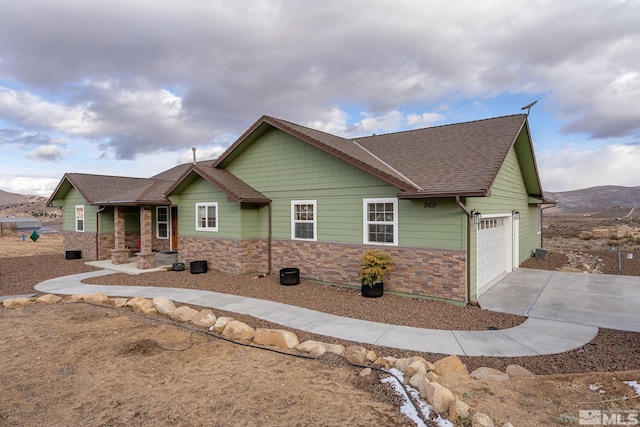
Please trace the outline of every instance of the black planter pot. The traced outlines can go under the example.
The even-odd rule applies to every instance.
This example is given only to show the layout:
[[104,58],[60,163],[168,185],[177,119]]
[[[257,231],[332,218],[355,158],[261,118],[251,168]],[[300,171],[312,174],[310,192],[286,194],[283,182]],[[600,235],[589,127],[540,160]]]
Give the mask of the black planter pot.
[[280,281],[281,285],[290,286],[299,284],[299,268],[285,268],[280,270]]
[[363,297],[373,298],[377,298],[382,296],[384,292],[384,285],[382,281],[378,281],[371,286],[369,286],[362,284],[361,289],[361,293]]

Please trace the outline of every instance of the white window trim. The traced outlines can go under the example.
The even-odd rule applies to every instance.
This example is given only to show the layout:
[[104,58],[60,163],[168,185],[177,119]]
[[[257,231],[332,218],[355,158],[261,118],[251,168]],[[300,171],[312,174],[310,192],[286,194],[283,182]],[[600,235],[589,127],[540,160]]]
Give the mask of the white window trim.
[[543,216],[542,209],[541,205],[538,205],[536,222],[537,221],[537,234],[539,237],[542,233],[543,223]]
[[[156,238],[161,239],[169,239],[170,233],[170,207],[166,206],[156,206]],[[159,221],[159,212],[157,212],[161,209],[166,209],[167,214],[166,215],[166,221]],[[167,233],[166,237],[160,236],[160,229],[159,225],[162,224],[166,224],[167,226]]]
[[[294,240],[313,241],[317,241],[317,200],[291,200],[291,239]],[[302,205],[304,204],[313,205],[313,239],[299,238],[295,237],[295,227],[296,223],[295,216],[295,205]],[[302,223],[307,223],[311,221],[297,221]]]
[[[76,205],[75,208],[74,213],[75,231],[78,232],[84,232],[86,227],[86,213],[85,206],[83,205]],[[78,210],[82,208],[82,229],[79,229],[78,224]]]
[[[398,220],[399,216],[398,211],[398,198],[372,198],[370,199],[363,199],[363,244],[389,246],[398,246]],[[368,205],[374,203],[393,203],[394,212],[393,231],[393,237],[394,241],[392,243],[380,242],[370,242],[368,239],[368,225],[378,223],[376,222],[368,222]],[[384,222],[384,224],[389,224],[388,222]]]
[[[217,232],[219,224],[219,217],[218,202],[208,202],[206,203],[196,203],[195,208],[196,231],[208,231]],[[203,207],[207,207],[207,214],[209,207],[214,207],[216,212],[216,227],[203,227],[198,224],[200,224],[198,214],[199,207]]]

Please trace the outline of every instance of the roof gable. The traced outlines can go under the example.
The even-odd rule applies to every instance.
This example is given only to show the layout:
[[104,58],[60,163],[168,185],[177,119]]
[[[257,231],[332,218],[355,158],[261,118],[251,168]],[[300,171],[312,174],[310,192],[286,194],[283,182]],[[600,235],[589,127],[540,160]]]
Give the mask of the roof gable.
[[150,204],[165,204],[169,202],[163,195],[165,189],[171,185],[173,181],[145,178],[141,178],[75,173],[67,173],[63,177],[46,204],[51,205],[55,199],[64,198],[72,186],[78,190],[84,199],[91,205],[127,205]]
[[421,192],[432,196],[448,195],[487,196],[506,157],[526,122],[526,115],[515,115],[388,134],[357,139],[359,143],[393,167],[401,171],[421,187]]
[[403,190],[415,191],[420,189],[409,179],[354,141],[302,126],[293,123],[267,116],[263,116],[249,129],[213,163],[213,168],[223,168],[231,162],[238,156],[251,144],[259,138],[265,131],[271,127],[278,129],[312,145],[361,169]]
[[165,195],[168,196],[175,193],[179,193],[194,180],[197,176],[201,177],[214,185],[224,192],[227,196],[229,201],[237,202],[256,203],[267,203],[271,200],[226,170],[213,168],[208,166],[192,165],[183,173],[183,175],[178,179],[166,190]]

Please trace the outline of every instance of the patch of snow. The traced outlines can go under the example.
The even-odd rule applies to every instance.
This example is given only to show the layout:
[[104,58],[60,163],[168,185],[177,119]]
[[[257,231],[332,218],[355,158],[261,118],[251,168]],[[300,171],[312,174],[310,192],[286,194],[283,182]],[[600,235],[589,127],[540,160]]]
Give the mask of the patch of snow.
[[[429,427],[424,423],[423,418],[428,419],[431,413],[432,407],[420,398],[419,391],[409,386],[403,386],[404,376],[402,372],[392,367],[388,372],[397,377],[400,383],[396,379],[391,376],[380,381],[389,384],[394,388],[395,392],[403,398],[403,403],[400,409],[402,413],[414,422],[419,427]],[[438,415],[434,420],[439,427],[453,427],[454,424]],[[422,415],[422,419],[411,402],[412,399],[419,408]],[[407,388],[411,396],[407,395]]]
[[640,395],[640,385],[638,381],[624,381],[622,382],[628,385],[634,389],[637,395]]

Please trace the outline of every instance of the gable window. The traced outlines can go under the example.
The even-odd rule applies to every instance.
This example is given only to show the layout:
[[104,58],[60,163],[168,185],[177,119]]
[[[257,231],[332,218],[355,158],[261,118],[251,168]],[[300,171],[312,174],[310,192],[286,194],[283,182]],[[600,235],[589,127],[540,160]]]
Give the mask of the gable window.
[[385,199],[363,199],[364,222],[364,236],[363,240],[365,244],[373,244],[398,245],[398,228],[397,199],[393,198],[387,198]]
[[79,232],[84,232],[84,206],[82,205],[76,205],[75,208],[75,230]]
[[218,231],[218,202],[213,202],[209,203],[196,203],[196,230],[201,231]]
[[156,209],[156,232],[157,238],[168,239],[169,235],[169,224],[168,207],[164,206],[157,206]]
[[292,239],[299,240],[311,240],[316,241],[317,226],[316,209],[316,200],[308,200],[306,201],[291,201],[292,214],[291,231]]

